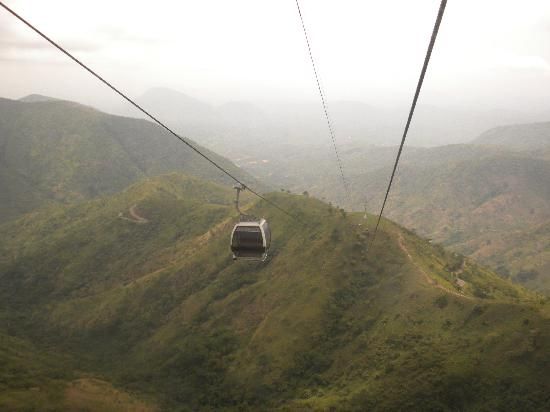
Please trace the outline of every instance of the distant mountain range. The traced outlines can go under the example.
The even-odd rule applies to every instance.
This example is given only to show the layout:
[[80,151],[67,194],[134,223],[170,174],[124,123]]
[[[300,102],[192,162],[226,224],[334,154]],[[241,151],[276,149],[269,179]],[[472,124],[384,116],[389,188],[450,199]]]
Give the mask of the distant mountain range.
[[[46,203],[77,201],[119,191],[141,178],[179,170],[195,176],[230,184],[234,183],[175,138],[150,121],[110,115],[80,104],[35,95],[31,95],[19,101],[0,99],[0,200],[0,222],[20,215]],[[256,181],[229,161],[208,150],[201,149],[232,173],[255,185]]]
[[[184,93],[165,88],[152,88],[137,98],[138,102],[185,135],[242,165],[248,160],[273,153],[280,153],[283,146],[291,145],[304,151],[314,146],[330,147],[330,141],[322,108],[319,102],[303,103],[291,101],[278,103],[229,102],[217,106],[205,103]],[[498,125],[541,120],[548,114],[531,114],[492,110],[457,109],[425,105],[420,105],[415,116],[414,125],[410,132],[409,143],[416,146],[436,146],[454,143],[466,143],[484,131]],[[393,146],[399,141],[406,118],[407,108],[385,108],[354,101],[330,101],[330,113],[339,145],[345,148],[361,145]],[[122,103],[116,113],[134,116],[141,116],[126,103]]]
[[38,94],[31,94],[18,99],[19,102],[29,103],[50,102],[56,101],[60,101],[62,100],[51,97]]
[[550,122],[543,122],[541,123],[521,124],[517,125],[497,127],[485,132],[475,139],[472,143],[480,145],[484,145],[499,146],[513,150],[532,151],[546,151],[550,150]]

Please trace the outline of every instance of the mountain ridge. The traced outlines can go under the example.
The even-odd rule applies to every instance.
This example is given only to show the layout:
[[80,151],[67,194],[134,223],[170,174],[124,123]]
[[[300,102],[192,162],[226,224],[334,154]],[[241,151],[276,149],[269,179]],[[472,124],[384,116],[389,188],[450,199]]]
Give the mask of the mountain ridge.
[[519,124],[497,127],[486,131],[472,141],[473,144],[480,145],[501,146],[511,150],[534,151],[550,148],[550,122],[540,122],[536,123]]
[[16,99],[21,102],[27,103],[46,102],[57,101],[62,100],[56,98],[44,95],[38,94],[32,94]]

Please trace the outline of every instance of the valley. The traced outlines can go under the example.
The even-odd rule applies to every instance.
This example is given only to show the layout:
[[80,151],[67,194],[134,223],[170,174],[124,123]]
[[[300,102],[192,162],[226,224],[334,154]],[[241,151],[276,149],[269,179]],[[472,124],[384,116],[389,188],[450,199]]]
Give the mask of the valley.
[[[327,410],[401,410],[422,407],[428,410],[546,410],[549,387],[550,311],[548,298],[521,285],[545,292],[546,236],[548,164],[543,156],[486,145],[465,145],[407,149],[387,214],[405,227],[384,218],[375,242],[370,239],[377,215],[361,212],[365,199],[357,187],[366,188],[368,212],[376,212],[394,148],[356,146],[343,151],[355,197],[346,200],[330,168],[324,167],[331,154],[314,147],[306,154],[282,147],[295,155],[280,159],[275,151],[254,166],[239,167],[227,159],[219,160],[252,184],[259,180],[276,189],[266,197],[297,217],[296,221],[245,191],[242,200],[246,212],[267,218],[273,230],[273,243],[267,263],[232,262],[228,241],[235,220],[234,192],[224,179],[189,156],[178,163],[178,153],[164,153],[165,138],[147,122],[107,115],[72,103],[34,98],[26,102],[4,101],[3,159],[17,159],[2,163],[2,179],[9,184],[2,197],[3,221],[0,225],[0,359],[5,366],[0,377],[0,406],[12,410],[42,409],[137,410]],[[75,124],[59,122],[58,129],[31,128],[69,112],[80,118]],[[116,161],[133,171],[113,180],[116,170],[104,167]],[[103,151],[90,151],[99,137]],[[142,149],[153,150],[154,156],[146,161]],[[477,262],[497,266],[497,274]],[[21,124],[22,135],[9,132]],[[138,136],[143,146],[131,142]]]

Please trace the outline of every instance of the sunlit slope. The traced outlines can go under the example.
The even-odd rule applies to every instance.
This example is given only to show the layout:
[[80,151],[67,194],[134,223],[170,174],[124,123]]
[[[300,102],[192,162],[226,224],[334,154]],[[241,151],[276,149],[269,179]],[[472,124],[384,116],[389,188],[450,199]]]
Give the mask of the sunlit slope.
[[472,254],[473,258],[494,266],[498,274],[504,277],[510,277],[516,281],[522,283],[527,287],[539,290],[546,294],[550,294],[550,219],[544,223],[534,226],[528,230],[521,230],[513,231],[503,236],[497,236],[492,232],[486,241],[481,243],[480,247]]
[[[88,107],[65,101],[16,101],[0,98],[0,205],[0,221],[5,221],[47,203],[79,201],[108,193],[114,193],[142,178],[172,171],[182,171],[187,174],[223,183],[230,183],[226,176],[157,125],[144,120],[109,115]],[[249,183],[255,182],[229,161],[205,149],[204,152],[232,173],[243,178]]]
[[[548,406],[550,327],[548,303],[482,268],[385,221],[370,250],[362,216],[345,214],[315,199],[278,193],[269,197],[299,217],[293,221],[262,202],[253,205],[249,212],[269,218],[273,231],[273,251],[267,263],[232,262],[228,242],[234,216],[231,190],[172,174],[138,184],[123,193],[80,205],[37,212],[0,228],[4,258],[0,268],[0,303],[9,316],[20,316],[18,332],[74,355],[83,370],[102,374],[120,386],[156,397],[164,407],[251,409],[265,408],[367,410],[545,410]],[[135,204],[134,213],[144,221],[128,214]]]
[[[445,168],[403,167],[396,183],[395,190],[392,194],[391,214],[399,217],[400,221],[425,233],[430,233],[434,238],[452,243],[469,239],[473,235],[491,231],[502,232],[536,225],[550,218],[550,187],[548,183],[550,176],[550,163],[540,160],[500,156],[492,158],[450,164]],[[479,233],[474,233],[477,226]]]
[[525,282],[520,273],[530,271],[537,272],[528,284],[532,287],[548,292],[548,283],[550,276],[548,269],[549,260],[547,254],[550,237],[542,228],[550,222],[550,162],[503,154],[497,157],[461,162],[438,168],[428,168],[404,166],[401,170],[390,199],[387,215],[423,235],[441,242],[459,252],[474,257],[480,262],[490,265],[502,274],[519,282]]

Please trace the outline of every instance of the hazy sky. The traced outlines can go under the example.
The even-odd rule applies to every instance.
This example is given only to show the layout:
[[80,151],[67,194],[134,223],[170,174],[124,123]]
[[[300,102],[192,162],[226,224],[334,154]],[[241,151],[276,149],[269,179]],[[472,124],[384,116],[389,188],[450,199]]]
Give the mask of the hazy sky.
[[[169,87],[212,102],[235,100],[317,100],[315,85],[294,0],[214,0],[174,1],[98,0],[94,1],[62,0],[1,0],[134,97],[155,86]],[[424,103],[532,110],[543,110],[550,107],[550,0],[449,0],[422,97]],[[358,100],[373,104],[390,104],[408,102],[412,96],[439,4],[439,0],[300,0],[325,91],[329,100]],[[16,98],[33,92],[92,103],[116,101],[109,91],[0,8],[0,96]]]

